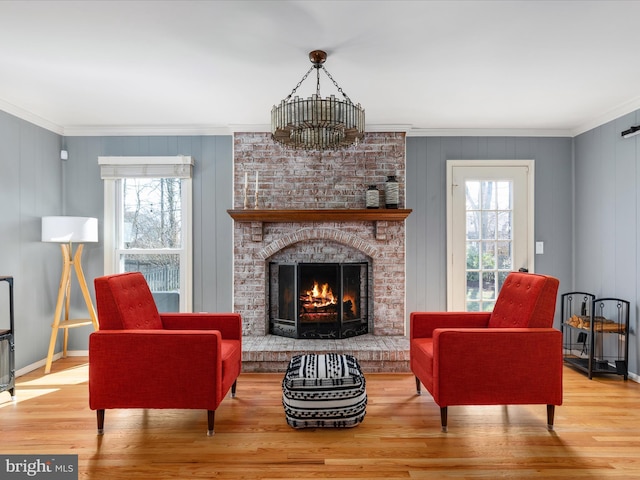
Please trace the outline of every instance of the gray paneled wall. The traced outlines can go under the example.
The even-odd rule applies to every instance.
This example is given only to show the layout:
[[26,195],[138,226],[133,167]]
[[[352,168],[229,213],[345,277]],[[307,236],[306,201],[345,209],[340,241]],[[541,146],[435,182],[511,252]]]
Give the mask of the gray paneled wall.
[[[640,295],[640,258],[637,253],[640,242],[637,230],[640,203],[639,138],[620,140],[620,131],[640,122],[638,111],[573,139],[563,138],[469,137],[408,137],[406,203],[414,211],[407,220],[407,311],[444,309],[446,305],[446,212],[445,165],[447,159],[532,159],[536,160],[535,239],[545,242],[545,254],[536,256],[536,270],[560,277],[562,291],[585,289],[600,295],[618,295],[632,302],[631,372],[638,372],[637,345],[637,300]],[[0,200],[3,207],[0,222],[0,273],[16,276],[17,368],[45,359],[61,264],[58,246],[40,243],[40,218],[44,215],[68,214],[97,216],[102,223],[103,190],[96,159],[101,155],[193,155],[196,161],[194,179],[194,311],[223,311],[232,309],[232,221],[225,211],[232,206],[233,148],[231,136],[74,137],[64,138],[0,111]],[[103,273],[103,252],[101,243],[85,246],[85,273],[89,281]],[[89,329],[81,328],[71,332],[70,350],[86,350]],[[64,144],[70,159],[61,162],[59,153]],[[78,291],[73,308],[82,310],[82,302]],[[7,305],[0,290],[0,309]]]
[[[68,214],[97,216],[102,222],[103,212],[103,187],[97,162],[98,156],[159,156],[188,155],[193,156],[195,161],[193,181],[193,234],[194,288],[193,311],[232,311],[232,221],[226,210],[232,208],[232,136],[188,136],[152,137],[70,137],[66,139],[69,156],[67,171],[68,186],[77,185],[81,188],[68,188],[66,198]],[[85,274],[91,279],[103,274],[103,254],[101,242],[94,258],[87,258]],[[77,339],[78,343],[74,343],[76,349],[87,349],[83,337]]]
[[554,275],[560,279],[560,289],[566,291],[571,288],[572,244],[572,140],[567,138],[461,137],[408,137],[407,142],[407,208],[414,209],[407,221],[407,312],[425,310],[446,310],[446,161],[452,159],[535,159],[535,241],[545,241],[544,255],[536,255],[536,272]]
[[591,292],[599,297],[617,297],[630,301],[629,370],[637,375],[640,370],[638,327],[638,302],[640,298],[640,233],[637,228],[640,215],[640,136],[625,139],[621,137],[621,132],[640,123],[640,111],[636,111],[583,134],[575,138],[575,257],[574,262],[576,290]]
[[[17,370],[41,361],[46,357],[62,264],[59,245],[40,243],[41,217],[47,215],[98,216],[100,232],[102,236],[103,188],[97,161],[99,155],[191,155],[195,157],[194,182],[194,311],[229,311],[232,307],[232,222],[226,211],[232,205],[232,137],[63,137],[0,111],[0,201],[3,208],[0,217],[0,275],[15,276],[16,362]],[[103,274],[103,249],[100,243],[84,245],[83,267],[91,292],[93,279]],[[69,350],[87,350],[90,326],[70,330]],[[79,289],[73,279],[71,317],[87,316]],[[7,293],[0,290],[0,311],[8,311]],[[68,149],[68,160],[62,161],[59,154],[62,148]],[[62,334],[59,334],[57,352],[61,351]]]
[[[17,369],[41,360],[46,357],[51,330],[52,316],[55,305],[62,264],[60,248],[57,244],[41,243],[41,217],[47,215],[59,215],[63,209],[62,180],[62,167],[60,157],[61,138],[56,134],[0,111],[0,275],[9,275],[14,277],[16,363]],[[8,328],[8,286],[4,281],[0,287],[0,328]]]

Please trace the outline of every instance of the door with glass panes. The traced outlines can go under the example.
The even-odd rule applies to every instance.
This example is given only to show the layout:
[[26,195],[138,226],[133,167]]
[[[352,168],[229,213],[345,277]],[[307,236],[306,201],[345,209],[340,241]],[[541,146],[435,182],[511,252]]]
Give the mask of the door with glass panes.
[[516,161],[448,161],[447,169],[449,196],[447,205],[448,247],[448,307],[450,311],[492,311],[499,291],[508,273],[520,269],[533,270],[533,160]]

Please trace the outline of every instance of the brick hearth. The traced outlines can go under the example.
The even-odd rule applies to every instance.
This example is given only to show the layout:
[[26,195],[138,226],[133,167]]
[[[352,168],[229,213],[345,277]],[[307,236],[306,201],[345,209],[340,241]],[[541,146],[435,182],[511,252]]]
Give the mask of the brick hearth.
[[335,340],[318,340],[294,339],[272,335],[243,337],[243,372],[285,372],[287,364],[293,355],[303,353],[329,353],[352,354],[358,359],[364,373],[395,372],[409,372],[409,343],[407,337],[401,336],[379,336],[368,334],[345,339]]

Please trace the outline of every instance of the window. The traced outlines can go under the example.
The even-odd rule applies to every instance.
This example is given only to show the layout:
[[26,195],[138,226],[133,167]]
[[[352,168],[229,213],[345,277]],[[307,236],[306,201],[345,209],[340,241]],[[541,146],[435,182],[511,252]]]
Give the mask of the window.
[[192,179],[193,157],[179,156],[174,157],[99,157],[101,176],[104,181],[104,196],[105,274],[135,271],[141,271],[149,284],[159,310],[163,312],[192,312],[192,254],[191,241]]

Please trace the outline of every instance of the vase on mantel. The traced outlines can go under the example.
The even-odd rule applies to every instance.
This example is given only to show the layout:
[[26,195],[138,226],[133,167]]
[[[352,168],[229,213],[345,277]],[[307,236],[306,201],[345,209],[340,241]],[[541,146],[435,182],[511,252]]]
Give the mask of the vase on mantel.
[[399,202],[399,185],[394,174],[387,177],[387,180],[384,185],[385,199],[385,204],[386,208],[393,209],[397,209]]
[[379,191],[376,185],[370,185],[366,193],[366,209],[375,209],[379,208]]

